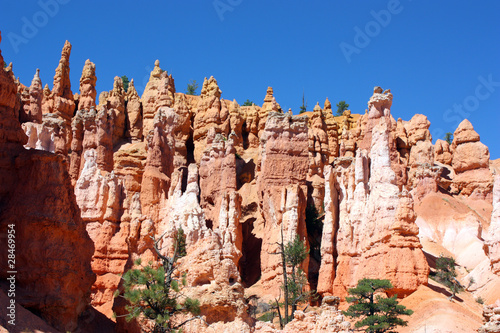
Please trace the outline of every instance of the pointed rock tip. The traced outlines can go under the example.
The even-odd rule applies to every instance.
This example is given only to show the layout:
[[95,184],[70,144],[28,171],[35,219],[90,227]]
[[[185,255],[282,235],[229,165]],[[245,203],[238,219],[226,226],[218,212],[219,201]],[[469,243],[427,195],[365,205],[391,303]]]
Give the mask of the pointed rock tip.
[[467,119],[465,119],[458,125],[457,130],[459,129],[463,130],[465,129],[469,129],[474,130],[473,126],[469,120]]

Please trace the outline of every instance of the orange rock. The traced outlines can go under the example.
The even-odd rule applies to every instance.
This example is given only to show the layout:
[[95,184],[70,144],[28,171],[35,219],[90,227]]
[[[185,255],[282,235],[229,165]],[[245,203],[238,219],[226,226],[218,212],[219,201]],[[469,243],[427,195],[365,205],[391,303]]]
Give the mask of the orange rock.
[[131,138],[132,142],[142,141],[143,135],[142,106],[141,101],[137,92],[134,85],[134,79],[131,79],[129,85],[127,92],[127,113],[129,125],[127,136]]
[[143,135],[146,136],[148,135],[150,130],[152,130],[154,126],[153,124],[156,111],[155,103],[157,98],[160,81],[160,76],[163,71],[159,66],[160,65],[159,60],[156,60],[154,68],[151,72],[150,77],[142,96],[141,99],[143,110]]
[[211,128],[215,128],[216,133],[220,133],[226,137],[229,135],[230,127],[230,118],[229,111],[225,103],[222,103],[220,90],[215,79],[211,76],[208,80],[205,78],[201,92],[196,114],[194,119],[193,128],[194,152],[194,158],[197,163],[201,162],[202,154],[205,149],[206,139],[208,132]]
[[[0,211],[0,224],[3,230],[15,229],[16,250],[15,267],[8,267],[8,260],[2,260],[0,277],[4,280],[8,277],[8,271],[16,270],[16,303],[36,311],[46,321],[60,331],[74,330],[77,326],[78,317],[88,305],[90,287],[95,278],[90,269],[90,260],[93,249],[93,245],[87,234],[74,198],[66,163],[62,156],[40,151],[25,150],[22,146],[27,139],[14,112],[16,90],[16,86],[10,72],[2,69],[0,73],[0,165],[0,201],[6,203],[5,208]],[[1,250],[8,254],[7,237],[3,237],[0,243]],[[0,53],[0,64],[4,63]],[[31,175],[44,175],[37,178]]]
[[244,151],[245,145],[243,137],[243,126],[245,123],[245,114],[240,108],[239,104],[234,99],[229,108],[230,120],[231,135],[232,133],[235,148],[238,154],[242,155]]
[[452,192],[468,196],[472,196],[476,198],[491,198],[491,192],[493,183],[493,179],[489,167],[489,159],[490,157],[488,147],[479,141],[479,136],[474,130],[469,121],[465,119],[460,124],[454,134],[454,139],[452,145],[453,153],[452,166],[457,176],[453,179]]
[[97,113],[95,109],[91,108],[90,110],[78,110],[75,115],[72,122],[72,132],[73,132],[71,145],[70,164],[69,170],[73,183],[77,180],[83,167],[85,162],[82,158],[87,150],[91,149],[95,149],[97,153],[96,160],[100,170],[111,171],[113,167],[112,134],[113,122],[114,114],[105,108],[101,108]]
[[419,114],[415,114],[410,121],[406,122],[405,127],[408,137],[408,143],[410,147],[414,146],[420,141],[431,141],[432,139],[429,131],[430,123],[425,115]]
[[[309,166],[308,155],[307,117],[293,117],[289,114],[283,114],[271,112],[268,117],[264,131],[261,137],[261,146],[257,169],[259,173],[257,180],[258,187],[262,204],[262,212],[265,222],[262,237],[261,263],[262,281],[263,285],[270,294],[277,297],[281,278],[280,268],[281,260],[278,255],[271,255],[277,251],[277,243],[281,238],[281,230],[283,230],[285,244],[297,235],[303,239],[306,235],[305,217],[306,199],[307,188],[305,182]],[[303,268],[307,273],[307,261]]]
[[107,105],[109,112],[112,112],[114,116],[113,117],[114,122],[113,125],[113,131],[112,142],[114,146],[117,143],[124,137],[125,131],[125,92],[123,86],[123,82],[120,77],[116,76],[114,79],[113,89],[109,92],[107,100]]
[[333,158],[339,156],[338,130],[338,125],[333,115],[332,111],[332,107],[330,102],[327,97],[324,104],[323,115],[324,121],[326,125],[326,129],[328,138],[329,152],[330,154],[329,163],[333,162]]
[[221,201],[228,192],[236,191],[237,186],[236,171],[236,161],[234,143],[233,138],[226,139],[220,134],[215,134],[215,129],[211,128],[207,137],[207,147],[200,162],[200,186],[201,190],[200,197],[200,203],[205,212],[205,218],[214,229],[219,227],[219,215],[221,207]]
[[[24,122],[42,123],[42,111],[41,107],[42,103],[42,84],[39,75],[39,68],[37,71],[33,79],[29,88],[26,87],[22,90],[21,97],[23,104],[23,111],[20,116],[21,121]],[[23,95],[27,94],[27,96]]]
[[310,177],[316,174],[323,176],[323,168],[325,164],[328,164],[329,158],[329,146],[327,132],[327,126],[323,118],[323,112],[318,103],[314,108],[313,113],[309,121],[308,131],[309,145],[309,158],[310,162],[309,173]]
[[56,69],[56,73],[54,77],[54,82],[50,97],[53,101],[53,108],[49,112],[55,113],[64,119],[69,121],[73,115],[75,104],[74,106],[73,94],[71,90],[71,84],[69,74],[70,69],[69,64],[69,59],[72,46],[67,40],[64,45],[58,67]]
[[[391,166],[389,139],[389,119],[382,117],[371,133],[371,149],[369,154],[358,150],[355,162],[350,158],[338,159],[337,174],[338,186],[330,187],[330,192],[325,194],[325,199],[332,200],[337,195],[330,193],[339,189],[339,213],[335,213],[336,205],[327,204],[331,211],[325,215],[325,219],[331,216],[334,221],[324,225],[333,226],[325,229],[325,237],[330,240],[323,246],[325,254],[332,253],[331,246],[332,236],[327,236],[330,229],[338,225],[336,244],[338,256],[333,286],[319,282],[326,294],[345,295],[348,288],[355,286],[362,277],[389,279],[393,284],[395,293],[401,296],[412,292],[421,284],[426,283],[429,269],[424,257],[417,237],[418,229],[414,223],[412,212],[413,203],[407,192],[403,192],[402,197],[396,183],[396,176]],[[333,268],[320,268],[327,279],[331,279]],[[369,177],[367,157],[371,157]]]
[[83,110],[89,110],[96,107],[96,92],[95,87],[97,79],[95,75],[95,64],[91,62],[87,59],[84,66],[80,80],[80,96],[79,100],[78,109]]
[[434,147],[435,155],[434,157],[435,161],[442,163],[442,164],[451,165],[452,161],[452,153],[450,149],[450,146],[447,141],[442,140],[438,139],[435,144]]

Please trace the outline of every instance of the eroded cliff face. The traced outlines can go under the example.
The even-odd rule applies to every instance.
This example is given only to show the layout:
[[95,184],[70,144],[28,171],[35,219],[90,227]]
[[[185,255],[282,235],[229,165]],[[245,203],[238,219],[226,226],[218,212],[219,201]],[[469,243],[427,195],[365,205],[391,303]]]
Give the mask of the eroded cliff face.
[[[15,260],[11,261],[4,260],[0,262],[2,281],[8,277],[7,271],[17,271],[15,275],[16,293],[15,299],[16,303],[38,314],[51,325],[61,331],[71,331],[76,329],[79,316],[89,304],[90,289],[96,278],[90,267],[90,259],[94,250],[94,245],[87,233],[76,202],[68,171],[68,164],[63,156],[38,150],[27,150],[22,146],[29,141],[22,128],[15,110],[17,89],[11,71],[3,69],[3,58],[0,54],[0,134],[0,225],[3,234],[9,229],[15,230]],[[33,120],[39,121],[39,101],[30,105],[30,110],[36,107]],[[3,253],[7,254],[7,237],[1,237],[0,246]],[[58,94],[58,98],[65,97],[64,93]]]
[[[394,287],[389,293],[404,297],[428,281],[429,268],[420,240],[432,236],[472,269],[480,264],[490,273],[487,284],[499,277],[498,178],[489,166],[489,153],[467,119],[457,128],[452,145],[439,139],[433,145],[427,117],[418,114],[408,121],[391,117],[393,93],[376,86],[363,116],[347,110],[340,116],[333,116],[330,100],[299,117],[283,112],[271,87],[267,88],[262,105],[241,106],[235,101],[225,100],[215,78],[205,79],[200,96],[189,96],[175,91],[174,77],[161,69],[157,60],[141,98],[132,81],[126,93],[121,78],[115,77],[112,90],[101,93],[96,103],[96,66],[88,59],[82,70],[79,96],[72,94],[69,79],[70,43],[65,43],[52,90],[43,87],[37,71],[29,88],[15,81],[10,66],[0,72],[0,137],[2,165],[0,199],[2,223],[33,221],[20,235],[20,241],[34,244],[33,258],[49,258],[47,268],[27,257],[26,263],[33,275],[18,275],[30,293],[26,295],[26,307],[36,307],[53,326],[58,318],[74,330],[77,316],[88,303],[109,317],[117,312],[117,331],[137,331],[139,327],[118,317],[126,312],[124,300],[113,296],[125,271],[133,267],[136,258],[154,262],[153,237],[167,254],[180,227],[186,235],[187,255],[178,262],[179,271],[186,272],[188,285],[182,292],[200,300],[204,322],[191,322],[187,331],[219,330],[248,331],[272,331],[272,326],[254,323],[248,314],[247,295],[266,301],[279,296],[283,269],[278,247],[282,234],[285,243],[298,236],[310,251],[302,266],[311,289],[316,289],[322,297],[342,296],[362,278],[390,279]],[[442,228],[424,213],[429,198],[440,195],[459,200],[471,200],[493,208],[491,216],[476,219],[467,249],[479,249],[482,255],[473,260],[461,259],[458,233],[452,237],[439,234]],[[299,313],[285,331],[316,329],[343,331],[349,329],[338,311],[324,304],[319,314]],[[53,272],[63,275],[64,286],[55,285]],[[453,225],[469,236],[471,228],[458,222]],[[58,262],[61,252],[71,260]],[[61,296],[53,296],[53,290],[60,290]],[[39,178],[23,176],[45,174]],[[488,237],[481,238],[483,227]]]

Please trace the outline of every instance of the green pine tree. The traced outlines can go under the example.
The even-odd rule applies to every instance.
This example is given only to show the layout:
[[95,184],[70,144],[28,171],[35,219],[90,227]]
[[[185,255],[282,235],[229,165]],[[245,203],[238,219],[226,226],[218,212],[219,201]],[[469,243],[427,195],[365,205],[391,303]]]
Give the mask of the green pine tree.
[[464,289],[463,287],[456,278],[457,274],[455,270],[456,262],[452,257],[446,257],[441,254],[439,258],[436,259],[436,277],[438,281],[444,285],[449,288],[452,294],[450,300],[459,292]]
[[188,84],[187,83],[186,95],[197,95],[196,91],[198,88],[199,87],[196,81],[197,80],[190,80]]
[[248,98],[242,105],[243,106],[251,106],[255,103],[254,102],[249,100]]
[[[298,236],[292,241],[285,244],[283,238],[283,230],[281,230],[281,242],[276,243],[279,247],[279,251],[274,253],[281,256],[283,275],[283,284],[281,288],[284,294],[284,302],[280,302],[281,295],[271,303],[272,309],[277,311],[281,329],[283,329],[286,324],[293,319],[298,304],[303,301],[314,296],[315,292],[305,292],[304,290],[307,283],[307,279],[305,273],[300,267],[303,261],[307,258],[308,252],[304,243]],[[287,268],[290,268],[291,272],[287,273]],[[291,312],[289,315],[289,306],[291,306]],[[283,315],[281,312],[281,307],[283,307]]]
[[351,297],[346,297],[347,303],[353,303],[349,307],[347,311],[343,311],[344,315],[354,318],[362,318],[355,323],[355,327],[360,328],[366,327],[365,332],[372,333],[395,332],[391,330],[397,326],[406,326],[407,322],[400,318],[401,315],[410,315],[414,312],[408,309],[404,306],[398,304],[396,295],[392,297],[383,297],[378,294],[393,288],[389,280],[369,279],[364,278],[358,281],[358,285],[354,288],[348,290]]
[[303,261],[307,258],[308,252],[304,243],[297,234],[295,239],[287,243],[284,248],[285,263],[291,268],[291,273],[288,277],[288,291],[286,294],[288,298],[288,304],[291,305],[291,313],[290,318],[293,318],[299,302],[305,299],[310,294],[303,291],[308,281],[307,280],[304,272],[300,267]]
[[349,105],[345,101],[341,101],[336,105],[337,107],[336,116],[342,116],[344,111],[348,109]]
[[127,92],[129,84],[129,80],[127,76],[125,75],[121,76],[121,77],[123,84],[124,91]]
[[127,321],[138,319],[145,318],[154,322],[154,333],[172,332],[178,329],[189,321],[199,317],[192,317],[177,324],[173,324],[171,319],[177,315],[183,313],[190,313],[197,316],[200,312],[199,301],[183,296],[180,290],[179,282],[186,284],[185,275],[180,282],[173,278],[173,274],[176,269],[176,260],[186,252],[185,247],[185,236],[183,230],[179,229],[176,236],[173,255],[169,257],[161,254],[158,245],[159,239],[154,241],[154,248],[161,263],[157,268],[151,261],[145,266],[141,266],[141,259],[136,260],[135,265],[142,267],[129,270],[123,276],[124,284],[123,282],[124,291],[123,296],[130,304],[125,307],[128,312]]
[[453,139],[453,134],[451,132],[447,132],[445,135],[445,141],[449,143],[447,144],[450,144],[451,146]]
[[303,91],[302,101],[302,105],[299,108],[299,114],[301,114],[307,111],[307,102],[305,100],[305,96]]

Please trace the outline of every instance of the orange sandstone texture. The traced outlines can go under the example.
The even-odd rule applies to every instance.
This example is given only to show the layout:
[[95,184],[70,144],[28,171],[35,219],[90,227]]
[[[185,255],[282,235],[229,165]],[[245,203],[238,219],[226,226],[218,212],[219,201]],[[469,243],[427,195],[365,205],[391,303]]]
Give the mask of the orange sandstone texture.
[[[14,110],[16,93],[16,86],[9,72],[2,67],[0,74],[0,198],[2,208],[0,212],[0,227],[5,231],[9,228],[15,229],[16,260],[14,268],[7,266],[7,259],[0,262],[2,280],[7,279],[7,271],[16,270],[16,303],[40,314],[43,319],[60,331],[76,330],[79,316],[89,305],[90,287],[96,279],[90,268],[90,260],[93,250],[93,244],[87,234],[77,206],[67,169],[67,164],[62,156],[46,152],[33,150],[27,151],[22,146],[28,141]],[[2,237],[0,248],[3,253],[7,253],[7,237]],[[0,65],[4,64],[0,53]]]

